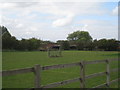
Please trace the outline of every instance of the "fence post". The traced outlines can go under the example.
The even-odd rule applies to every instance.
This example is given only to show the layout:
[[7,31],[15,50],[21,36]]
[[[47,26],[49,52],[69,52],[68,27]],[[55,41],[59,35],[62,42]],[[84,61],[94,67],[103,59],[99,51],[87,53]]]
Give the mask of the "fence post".
[[40,88],[41,84],[41,66],[39,65],[35,65],[34,69],[35,77],[35,88]]
[[106,60],[106,65],[107,63],[106,69],[106,73],[107,77],[106,81],[107,87],[109,87],[110,77],[110,71],[109,60]]
[[84,61],[81,61],[80,64],[80,86],[81,88],[85,88],[85,65]]
[[48,51],[48,57],[50,57],[50,50],[49,47],[47,53]]

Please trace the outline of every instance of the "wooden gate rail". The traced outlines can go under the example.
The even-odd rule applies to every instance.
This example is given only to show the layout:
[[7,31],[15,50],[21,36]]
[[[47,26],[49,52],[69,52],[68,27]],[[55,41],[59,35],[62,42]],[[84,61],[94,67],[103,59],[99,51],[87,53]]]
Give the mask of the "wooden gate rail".
[[[77,62],[77,63],[64,64],[52,65],[48,66],[44,66],[43,65],[42,70],[48,70],[53,69],[64,68],[76,66],[79,66],[81,62]],[[91,64],[104,63],[107,61],[105,60],[97,60],[93,61],[84,61],[85,65],[87,64]],[[118,61],[118,59],[109,59],[109,61]]]
[[[107,83],[106,83],[99,85],[92,88],[101,88],[107,86]],[[120,81],[120,78],[113,80],[109,82],[110,85],[116,82]]]
[[[94,64],[101,63],[105,63],[107,61],[105,60],[97,60],[93,61],[85,61],[85,64]],[[109,59],[108,58],[109,62],[114,61],[119,61],[119,59]]]
[[85,76],[85,79],[87,79],[97,76],[101,76],[107,73],[105,72],[100,72],[96,73]]
[[34,72],[34,68],[25,68],[21,69],[11,70],[8,70],[0,72],[0,76],[6,76],[19,74],[25,73]]
[[75,79],[66,80],[59,82],[52,83],[44,86],[41,87],[43,88],[51,88],[63,85],[68,84],[73,82],[80,81],[80,78],[73,78]]
[[[89,78],[96,77],[94,76],[99,76],[106,75],[107,80],[106,83],[99,85],[95,87],[92,88],[97,88],[105,86],[109,87],[109,85],[120,80],[120,78],[115,80],[110,81],[110,73],[112,72],[116,72],[120,70],[120,68],[110,69],[109,62],[113,61],[117,61],[119,59],[110,59],[108,60],[103,60],[87,61],[83,61],[75,63],[67,64],[62,64],[49,66],[45,66],[41,67],[40,65],[35,65],[35,67],[27,68],[19,69],[15,70],[11,70],[5,71],[0,72],[0,76],[4,76],[13,75],[27,73],[34,72],[35,76],[35,88],[51,88],[63,85],[74,82],[79,81],[80,81],[81,85],[80,83],[81,88],[85,88],[85,80]],[[52,83],[44,86],[41,85],[41,70],[44,70],[42,71],[47,70],[53,69],[64,68],[72,67],[74,66],[80,66],[80,77],[76,78],[63,81],[59,82]],[[106,71],[104,72],[100,72],[92,74],[86,76],[85,73],[85,66],[88,64],[96,64],[99,63],[106,63]]]
[[61,64],[49,66],[44,66],[43,65],[42,70],[48,70],[53,69],[64,68],[76,66],[79,66],[80,64],[80,62],[75,63],[65,64]]
[[[60,82],[55,82],[55,83],[48,84],[48,85],[42,86],[42,88],[53,88],[53,87],[57,87],[58,86],[64,85],[69,83],[76,82],[76,81],[80,81],[81,78],[75,78],[75,79],[65,80]],[[106,74],[106,72],[99,72],[100,73],[90,74],[90,75],[85,76],[85,79],[91,78],[96,76],[101,76]],[[118,70],[118,69],[113,69],[113,72],[115,70],[115,71]],[[117,81],[117,79],[115,81],[114,80],[112,82],[109,82],[112,83],[114,81],[114,82]],[[104,86],[104,84],[100,85],[100,86]],[[105,86],[106,86],[106,83],[105,83]],[[119,69],[120,70],[120,69]],[[99,86],[98,86],[99,87]]]

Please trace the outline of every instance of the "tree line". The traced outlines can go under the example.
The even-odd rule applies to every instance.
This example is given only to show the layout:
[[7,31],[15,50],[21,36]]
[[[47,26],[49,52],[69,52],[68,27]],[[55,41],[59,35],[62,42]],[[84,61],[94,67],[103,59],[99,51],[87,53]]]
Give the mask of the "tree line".
[[37,50],[45,44],[51,44],[49,43],[56,44],[62,45],[61,46],[63,50],[71,50],[71,46],[72,46],[76,47],[73,49],[78,50],[98,50],[111,51],[115,51],[119,50],[119,45],[120,41],[119,41],[115,39],[104,39],[106,38],[98,40],[97,39],[93,40],[94,39],[90,36],[89,32],[83,31],[76,31],[68,35],[67,40],[59,40],[55,43],[55,42],[48,41],[44,41],[36,38],[23,39],[19,40],[15,38],[17,37],[12,36],[9,32],[7,28],[3,26],[0,26],[0,31],[2,31],[1,38],[2,36],[2,49],[5,50],[13,50],[26,51],[30,51]]
[[38,49],[38,47],[39,47],[41,42],[43,41],[40,40],[35,38],[25,39],[19,40],[15,38],[17,37],[12,36],[8,31],[6,27],[2,26],[0,26],[0,27],[2,31],[2,49],[5,50],[20,50],[27,51],[28,50],[29,51]]

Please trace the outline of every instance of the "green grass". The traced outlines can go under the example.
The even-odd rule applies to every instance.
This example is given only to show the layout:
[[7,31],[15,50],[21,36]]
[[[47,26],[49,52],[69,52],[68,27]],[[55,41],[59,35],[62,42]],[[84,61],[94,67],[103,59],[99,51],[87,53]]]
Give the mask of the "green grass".
[[[68,63],[84,61],[99,60],[114,58],[118,58],[118,52],[113,52],[95,51],[66,51],[62,52],[62,57],[53,58],[49,58],[47,55],[47,52],[3,52],[2,55],[3,55],[2,62],[2,68],[3,70],[20,69],[18,68],[32,67],[37,64],[39,64],[43,66],[50,65],[60,64],[64,64]],[[80,76],[80,67],[78,66],[74,67],[73,67],[61,69],[56,69],[52,70],[42,71],[42,82],[41,80],[42,85],[46,85],[47,84],[64,80],[75,78]],[[28,73],[26,74],[22,74],[18,75],[8,76],[3,77],[3,88],[29,88],[34,87],[34,74],[32,73]],[[87,65],[86,68],[86,75],[93,74],[91,73],[101,72],[106,70],[106,64],[96,64],[94,65]],[[103,83],[106,82],[106,77],[105,75],[103,76],[96,77],[86,80],[86,87],[88,87],[90,88]],[[61,89],[61,87],[70,88],[79,88],[80,86],[80,82],[74,82],[76,83],[67,84],[63,86],[60,86]],[[118,66],[118,62],[116,61],[110,63],[110,68],[117,68]],[[117,72],[111,74],[111,80],[112,80],[118,77],[118,73]],[[110,87],[117,88],[117,84],[113,85]]]

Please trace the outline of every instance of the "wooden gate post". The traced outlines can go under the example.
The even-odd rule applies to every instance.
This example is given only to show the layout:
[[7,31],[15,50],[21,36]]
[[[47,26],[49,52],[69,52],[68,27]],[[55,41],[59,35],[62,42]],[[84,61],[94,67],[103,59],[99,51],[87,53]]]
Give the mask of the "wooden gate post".
[[81,88],[85,88],[85,65],[84,61],[81,61],[80,64],[80,86]]
[[35,65],[34,69],[35,77],[35,88],[40,88],[41,86],[41,70],[42,70],[40,65]]
[[62,56],[62,46],[60,46],[59,51],[59,55]]
[[107,77],[106,81],[107,87],[109,87],[110,77],[110,71],[109,60],[106,60],[106,65],[107,63],[106,69],[106,73]]
[[50,51],[49,47],[47,51],[48,53],[48,57],[50,57]]

